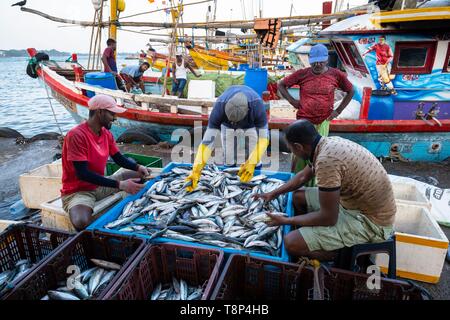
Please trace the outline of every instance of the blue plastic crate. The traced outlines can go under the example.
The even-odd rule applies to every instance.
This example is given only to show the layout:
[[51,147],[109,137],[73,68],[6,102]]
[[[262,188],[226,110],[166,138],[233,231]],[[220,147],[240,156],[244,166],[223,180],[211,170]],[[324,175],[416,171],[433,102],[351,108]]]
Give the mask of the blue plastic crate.
[[[147,182],[145,187],[137,195],[131,195],[124,199],[94,222],[88,227],[88,230],[98,230],[114,234],[125,235],[134,235],[140,238],[149,240],[150,236],[139,234],[132,232],[121,232],[117,230],[112,230],[104,228],[105,225],[117,219],[117,218],[122,212],[127,203],[140,198],[155,182],[159,181],[159,177]],[[205,248],[216,249],[223,250],[226,255],[233,254],[249,254],[251,256],[280,261],[289,261],[289,255],[285,249],[284,242],[282,244],[281,253],[281,257],[277,257],[250,250],[240,250],[228,248],[223,248],[216,246],[194,242],[183,241],[161,237],[151,240],[151,243],[170,243],[195,246]],[[264,174],[271,177],[285,181],[289,180],[292,176],[292,173],[282,172],[278,172],[259,170],[255,170],[255,176],[259,174]],[[295,214],[294,213],[292,202],[292,193],[289,193],[286,211],[287,215],[291,217]],[[171,171],[173,168],[183,166],[190,166],[190,164],[177,163],[171,162],[162,171],[163,173]],[[283,226],[283,236],[290,232],[291,228],[290,226]],[[135,220],[139,222],[149,221],[149,217],[141,217]],[[219,167],[220,169],[224,169],[224,167]]]

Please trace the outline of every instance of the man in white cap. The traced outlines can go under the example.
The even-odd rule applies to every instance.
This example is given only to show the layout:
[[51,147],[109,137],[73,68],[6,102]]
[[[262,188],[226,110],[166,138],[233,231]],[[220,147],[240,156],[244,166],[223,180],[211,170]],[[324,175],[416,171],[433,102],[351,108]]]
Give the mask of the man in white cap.
[[[286,98],[293,107],[297,109],[297,120],[304,119],[308,120],[316,126],[316,130],[323,136],[328,136],[330,121],[336,118],[345,108],[350,102],[354,94],[353,85],[347,78],[346,74],[337,69],[328,66],[328,50],[326,46],[322,44],[317,44],[312,47],[309,54],[309,62],[311,67],[299,70],[281,80],[278,84],[278,89],[282,96]],[[337,88],[346,93],[344,98],[338,107],[334,111],[334,95]],[[296,157],[293,160],[293,172],[296,173],[302,170],[308,163]],[[297,85],[300,87],[300,100],[297,100],[288,93],[288,88]]]
[[[187,187],[187,191],[191,192],[195,189],[201,176],[201,172],[210,157],[215,144],[215,139],[220,130],[222,141],[222,145],[224,149],[225,160],[225,164],[229,166],[236,166],[236,160],[234,150],[234,139],[236,135],[235,131],[239,129],[243,130],[245,135],[255,142],[254,147],[247,160],[242,164],[238,173],[242,182],[247,182],[251,180],[255,169],[259,163],[269,144],[268,133],[268,123],[264,104],[260,96],[252,89],[246,86],[240,85],[236,85],[228,88],[222,95],[218,97],[209,118],[208,127],[204,135],[202,142],[199,147],[194,162],[192,171],[186,180],[192,183]],[[253,145],[250,141],[249,146]]]
[[[139,183],[141,177],[149,175],[148,169],[124,157],[120,152],[109,129],[116,117],[116,113],[123,113],[127,109],[117,106],[115,99],[105,95],[97,95],[89,100],[89,119],[69,131],[65,137],[62,154],[62,187],[61,192],[63,208],[69,215],[70,219],[76,230],[80,231],[86,228],[92,221],[92,215],[95,202],[121,190],[134,194],[140,191],[145,186]],[[109,155],[120,166],[130,170],[108,177],[103,177]]]
[[182,53],[178,52],[176,55],[176,61],[173,63],[172,68],[173,76],[172,95],[175,95],[181,98],[185,87],[187,82],[187,70],[189,69],[196,77],[200,77],[202,75],[197,74],[189,62],[184,60]]

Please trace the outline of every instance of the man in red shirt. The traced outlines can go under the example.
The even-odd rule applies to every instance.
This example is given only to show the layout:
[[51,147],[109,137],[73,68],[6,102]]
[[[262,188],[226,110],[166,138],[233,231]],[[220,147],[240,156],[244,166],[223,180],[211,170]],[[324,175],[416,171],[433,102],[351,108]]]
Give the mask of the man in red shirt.
[[363,57],[370,52],[375,51],[376,55],[376,67],[379,81],[382,87],[386,87],[390,90],[392,94],[397,94],[391,81],[394,78],[390,76],[391,70],[391,63],[393,59],[393,53],[390,46],[385,42],[386,40],[384,36],[379,36],[379,42],[370,47],[367,51],[363,53]]
[[[92,215],[95,202],[121,190],[134,194],[140,191],[145,185],[138,183],[141,177],[149,175],[148,169],[124,157],[120,152],[109,129],[110,129],[116,113],[121,113],[127,110],[118,106],[112,97],[104,95],[97,95],[88,101],[89,111],[89,119],[69,131],[65,138],[62,153],[62,188],[61,192],[63,207],[70,217],[72,223],[78,231],[85,229],[92,221]],[[134,171],[125,171],[120,174],[116,174],[110,177],[103,177],[109,155],[119,166]]]
[[[278,89],[282,96],[287,99],[292,106],[297,109],[297,119],[304,119],[308,120],[314,124],[318,132],[323,136],[328,136],[329,130],[329,122],[340,114],[350,102],[354,94],[353,86],[344,73],[339,70],[328,66],[328,49],[322,44],[317,44],[310,49],[309,60],[311,67],[299,70],[281,80],[278,84]],[[347,93],[338,108],[334,111],[334,95],[337,88]],[[293,160],[292,171],[296,173],[302,170],[308,163],[294,156]],[[288,88],[298,84],[300,88],[300,100],[294,99],[288,91]]]
[[111,38],[107,40],[107,47],[104,51],[102,57],[102,61],[104,68],[104,72],[107,73],[112,73],[115,77],[116,83],[118,88],[124,91],[125,91],[125,89],[123,85],[122,80],[119,78],[117,65],[115,51],[116,53],[116,41]]

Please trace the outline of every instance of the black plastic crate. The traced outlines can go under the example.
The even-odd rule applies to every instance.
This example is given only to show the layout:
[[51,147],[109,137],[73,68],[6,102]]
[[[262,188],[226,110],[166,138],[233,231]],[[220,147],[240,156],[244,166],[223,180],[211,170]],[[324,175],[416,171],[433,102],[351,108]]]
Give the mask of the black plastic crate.
[[50,254],[67,240],[74,235],[64,231],[52,229],[30,224],[16,224],[9,227],[0,234],[0,273],[14,268],[15,264],[20,260],[26,259],[34,266],[25,274],[8,285],[3,292],[0,292],[0,298],[6,296],[7,292],[16,286],[18,282],[35,269],[39,263],[43,261],[50,256]]
[[83,231],[63,245],[56,251],[43,263],[29,274],[26,278],[19,282],[15,288],[6,297],[7,300],[38,300],[45,296],[49,290],[58,288],[58,282],[65,281],[72,275],[67,273],[69,266],[74,265],[78,266],[81,272],[94,266],[90,259],[100,259],[120,264],[122,267],[112,279],[100,289],[94,298],[98,300],[103,299],[104,294],[113,286],[114,282],[118,280],[122,274],[145,247],[144,241],[135,237],[118,236],[105,233],[88,231]]
[[202,301],[209,298],[217,281],[224,254],[221,250],[166,243],[165,244],[151,245],[147,246],[135,261],[116,283],[112,289],[105,295],[105,299],[130,300],[149,300],[152,292],[158,283],[166,284],[171,282],[173,277],[186,281],[189,285],[196,286],[202,286],[203,290]]
[[327,269],[322,267],[318,269],[316,277],[314,276],[315,268],[308,266],[302,267],[298,264],[278,262],[241,255],[232,255],[228,261],[214,290],[211,299],[218,300],[298,300],[302,301],[313,300],[424,300],[430,296],[421,288],[412,283],[384,278],[380,278],[380,290],[370,290],[367,284],[370,275],[352,272],[335,268]]

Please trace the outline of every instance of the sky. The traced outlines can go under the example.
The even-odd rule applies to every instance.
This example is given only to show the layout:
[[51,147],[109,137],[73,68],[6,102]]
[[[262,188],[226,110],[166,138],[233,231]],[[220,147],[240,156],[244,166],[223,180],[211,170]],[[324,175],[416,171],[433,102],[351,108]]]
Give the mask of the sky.
[[[25,49],[29,47],[34,47],[40,50],[54,49],[68,52],[85,53],[89,52],[89,44],[91,32],[91,28],[85,28],[67,25],[47,20],[41,17],[20,11],[19,7],[10,5],[20,0],[0,0],[0,49]],[[251,19],[258,14],[259,3],[262,3],[262,17],[289,16],[292,2],[294,15],[322,14],[322,0],[217,0],[216,21]],[[38,10],[57,17],[78,20],[92,21],[94,14],[92,0],[28,0],[26,7]],[[137,52],[144,48],[149,36],[122,31],[118,32],[118,52]],[[126,10],[120,15],[124,16],[166,7],[163,0],[156,0],[151,4],[146,0],[126,0]],[[206,14],[209,3],[204,3],[185,7],[183,18],[184,22],[206,21]],[[141,21],[170,22],[170,18],[163,11],[127,19],[123,21]],[[367,0],[342,0],[344,9],[349,1],[350,7],[367,3]],[[108,34],[105,28],[102,37],[105,43]],[[184,0],[185,5],[200,0]],[[150,28],[131,28],[136,31],[147,30]],[[165,30],[151,32],[155,33],[168,34]],[[105,12],[109,13],[109,1],[107,7]],[[186,33],[191,34],[192,30],[185,30]],[[244,18],[244,7],[246,15]]]

